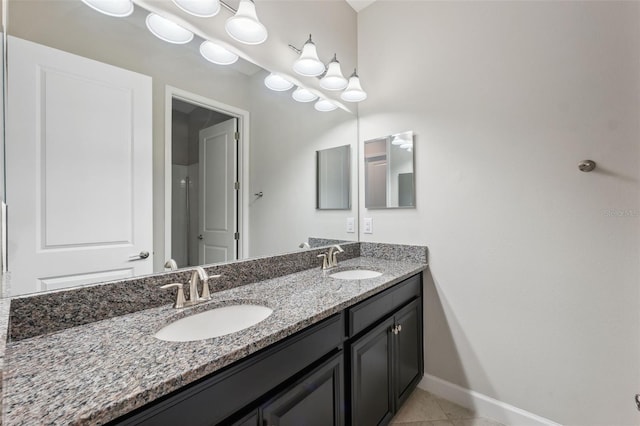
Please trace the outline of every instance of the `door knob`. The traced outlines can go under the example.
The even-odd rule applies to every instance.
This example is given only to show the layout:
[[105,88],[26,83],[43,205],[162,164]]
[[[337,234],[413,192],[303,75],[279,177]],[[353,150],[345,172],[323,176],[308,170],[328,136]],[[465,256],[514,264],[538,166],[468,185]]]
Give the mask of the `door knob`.
[[130,261],[147,259],[150,255],[151,254],[147,251],[141,251],[140,253],[132,255],[129,258]]
[[199,239],[197,240],[203,240],[203,235],[201,234],[199,234],[197,238]]

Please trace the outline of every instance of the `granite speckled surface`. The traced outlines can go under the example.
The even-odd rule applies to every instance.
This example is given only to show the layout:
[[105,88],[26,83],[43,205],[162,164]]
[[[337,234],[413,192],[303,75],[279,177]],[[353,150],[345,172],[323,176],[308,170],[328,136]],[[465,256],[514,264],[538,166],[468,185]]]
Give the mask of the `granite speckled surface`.
[[383,259],[399,261],[405,261],[423,263],[428,263],[428,248],[425,246],[420,246],[393,244],[380,243],[360,242],[360,255],[364,257],[375,257]]
[[[7,343],[5,361],[3,417],[5,425],[60,424],[100,424],[111,420],[255,352],[376,293],[426,268],[426,263],[400,262],[370,257],[360,257],[341,262],[341,270],[348,267],[374,269],[383,272],[382,276],[372,279],[353,281],[332,279],[325,271],[315,268],[214,293],[212,302],[183,310],[176,310],[167,305],[99,321],[45,335]],[[261,323],[239,332],[203,341],[176,343],[160,341],[152,336],[156,331],[177,318],[219,306],[239,302],[258,303],[273,309],[273,314]]]
[[[24,339],[127,314],[172,303],[175,299],[175,290],[160,290],[158,286],[179,281],[185,285],[185,298],[189,297],[188,281],[191,275],[192,268],[131,279],[31,295],[12,299],[10,316],[9,337],[11,341]],[[326,252],[326,247],[274,256],[237,261],[204,267],[209,275],[222,274],[220,278],[210,280],[210,291],[215,292],[290,274],[312,268],[319,265],[318,254]],[[340,254],[339,259],[344,260],[360,256],[360,243],[348,243],[341,245],[345,252]]]

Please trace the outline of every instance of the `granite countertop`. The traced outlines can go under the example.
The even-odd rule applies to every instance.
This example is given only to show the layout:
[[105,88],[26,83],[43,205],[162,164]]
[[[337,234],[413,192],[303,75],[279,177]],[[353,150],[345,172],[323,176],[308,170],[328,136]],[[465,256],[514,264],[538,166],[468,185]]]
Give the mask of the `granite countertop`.
[[[56,333],[8,343],[4,359],[3,402],[3,425],[59,424],[103,424],[163,396],[338,312],[426,268],[426,264],[391,261],[367,256],[344,261],[335,270],[357,268],[374,269],[384,273],[380,277],[357,281],[339,280],[328,277],[326,272],[316,268],[215,293],[210,302],[191,308],[177,310],[167,305],[67,329]],[[175,319],[216,307],[240,302],[259,304],[270,307],[275,312],[265,320],[245,330],[216,338],[192,342],[165,342],[152,337],[155,332]]]

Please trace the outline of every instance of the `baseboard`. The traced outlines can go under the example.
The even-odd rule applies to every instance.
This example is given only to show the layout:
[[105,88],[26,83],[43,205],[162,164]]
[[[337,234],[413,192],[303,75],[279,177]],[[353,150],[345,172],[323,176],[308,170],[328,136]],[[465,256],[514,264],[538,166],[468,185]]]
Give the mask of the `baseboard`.
[[560,426],[560,424],[485,395],[465,388],[431,375],[425,374],[418,387],[440,397],[472,410],[479,416],[495,420],[507,426]]

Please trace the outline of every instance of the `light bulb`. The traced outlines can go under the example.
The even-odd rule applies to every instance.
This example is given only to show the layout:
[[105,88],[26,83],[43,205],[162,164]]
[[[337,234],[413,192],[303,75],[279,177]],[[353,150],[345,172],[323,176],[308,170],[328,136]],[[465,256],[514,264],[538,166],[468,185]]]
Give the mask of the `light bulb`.
[[265,85],[270,89],[276,91],[285,91],[290,89],[293,87],[293,83],[290,82],[286,79],[277,74],[271,73],[264,80]]
[[97,11],[112,17],[125,17],[130,15],[134,10],[134,6],[132,0],[82,0],[86,5]]
[[172,0],[179,8],[188,13],[198,17],[213,17],[218,13],[220,9],[220,5],[219,0]]
[[317,99],[319,97],[313,93],[307,89],[306,89],[302,87],[298,87],[292,94],[293,99],[299,102],[311,102]]
[[324,112],[332,111],[336,109],[338,107],[334,103],[326,99],[320,99],[314,104],[314,108],[319,111]]
[[342,90],[346,88],[348,83],[342,74],[339,62],[338,62],[335,54],[333,58],[329,64],[325,75],[321,78],[320,82],[320,86],[324,89],[329,90]]
[[308,40],[304,45],[300,57],[295,62],[293,66],[294,71],[299,74],[305,76],[311,76],[313,77],[321,75],[325,70],[325,66],[318,58],[316,47],[312,40],[310,35]]
[[241,0],[235,15],[226,21],[225,28],[228,34],[237,41],[251,45],[263,43],[267,38],[268,34],[264,25],[258,20],[254,4],[252,0]]
[[224,47],[211,41],[205,40],[200,46],[199,50],[202,56],[207,60],[213,63],[221,65],[229,65],[235,63],[238,59],[238,55],[234,54]]
[[146,24],[149,30],[157,37],[166,42],[177,44],[185,44],[190,42],[194,36],[192,32],[182,27],[168,19],[151,12],[146,19]]
[[359,77],[354,69],[354,73],[350,76],[347,87],[341,95],[341,99],[348,102],[361,102],[367,98],[367,94],[363,90],[360,83]]

